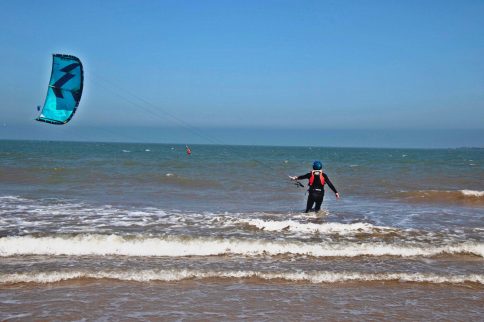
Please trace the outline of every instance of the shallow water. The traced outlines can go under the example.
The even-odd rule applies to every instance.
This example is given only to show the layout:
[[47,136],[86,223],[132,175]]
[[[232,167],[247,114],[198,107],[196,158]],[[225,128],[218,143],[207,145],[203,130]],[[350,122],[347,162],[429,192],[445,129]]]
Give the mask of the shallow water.
[[43,319],[77,320],[85,318],[89,320],[107,318],[111,319],[178,320],[277,320],[288,321],[301,320],[310,321],[333,320],[404,320],[408,321],[423,320],[445,320],[454,321],[469,320],[478,321],[482,319],[482,301],[484,290],[471,287],[458,287],[447,285],[403,284],[397,282],[318,284],[297,283],[280,281],[270,283],[256,279],[240,281],[233,281],[221,279],[203,280],[188,280],[179,282],[151,283],[122,282],[114,280],[79,280],[75,282],[52,283],[47,286],[27,284],[4,288],[0,296],[0,302],[9,311],[2,314],[3,319],[16,320]]

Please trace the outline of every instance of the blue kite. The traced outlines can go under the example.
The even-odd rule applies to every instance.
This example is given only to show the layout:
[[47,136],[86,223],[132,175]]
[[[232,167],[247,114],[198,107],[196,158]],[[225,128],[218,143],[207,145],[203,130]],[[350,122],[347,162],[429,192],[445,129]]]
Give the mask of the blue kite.
[[36,119],[38,121],[59,125],[65,124],[69,122],[75,113],[79,104],[82,95],[83,87],[83,67],[79,58],[71,55],[57,54],[53,54],[53,60],[51,76],[45,101],[40,114]]

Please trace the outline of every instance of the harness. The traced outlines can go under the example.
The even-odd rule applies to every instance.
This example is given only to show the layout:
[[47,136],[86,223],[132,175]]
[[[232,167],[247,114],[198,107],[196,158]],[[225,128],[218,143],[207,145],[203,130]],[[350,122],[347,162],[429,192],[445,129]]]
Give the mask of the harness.
[[322,170],[313,170],[312,172],[311,170],[311,175],[309,179],[309,186],[312,187],[314,182],[314,180],[316,176],[320,176],[319,177],[322,187],[323,185],[324,187],[325,181]]

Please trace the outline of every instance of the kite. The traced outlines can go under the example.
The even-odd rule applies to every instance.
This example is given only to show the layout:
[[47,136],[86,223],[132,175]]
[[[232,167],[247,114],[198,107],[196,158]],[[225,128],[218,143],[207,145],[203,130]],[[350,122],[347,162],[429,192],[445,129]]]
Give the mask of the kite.
[[69,122],[75,113],[79,104],[82,95],[83,87],[83,67],[79,58],[71,55],[57,54],[53,54],[53,60],[51,76],[45,101],[39,116],[35,119],[38,121],[59,125],[65,124]]

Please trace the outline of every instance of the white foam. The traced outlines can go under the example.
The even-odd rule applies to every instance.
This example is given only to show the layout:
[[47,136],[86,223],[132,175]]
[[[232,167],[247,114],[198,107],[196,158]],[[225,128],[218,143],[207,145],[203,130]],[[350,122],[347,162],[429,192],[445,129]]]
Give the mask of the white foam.
[[391,244],[371,242],[367,243],[342,242],[338,243],[312,243],[293,241],[272,241],[255,239],[184,237],[138,238],[113,235],[85,234],[86,235],[42,237],[24,236],[6,237],[0,238],[0,256],[27,255],[33,254],[44,255],[70,255],[74,256],[93,255],[101,256],[108,255],[137,256],[169,256],[174,257],[191,256],[241,255],[246,256],[267,255],[274,256],[283,254],[296,255],[306,255],[318,257],[390,256],[412,257],[417,256],[429,257],[441,254],[471,254],[484,257],[484,243],[470,242],[440,246],[433,246],[429,244]]
[[152,270],[104,271],[93,272],[79,271],[53,272],[20,273],[0,274],[0,284],[31,283],[49,283],[82,278],[105,279],[115,279],[125,281],[136,281],[140,282],[157,281],[178,281],[187,279],[232,278],[238,279],[257,278],[270,281],[275,279],[293,282],[325,283],[358,282],[387,281],[413,282],[418,283],[450,283],[455,284],[470,283],[475,283],[484,284],[484,275],[479,274],[459,275],[439,275],[427,273],[377,273],[343,272],[320,271],[312,272],[272,272],[250,271],[210,271],[190,270],[184,269],[182,270]]
[[[21,204],[16,203],[19,199],[16,197],[5,196],[7,197],[0,197],[0,223],[4,229],[21,230],[28,229],[38,231],[50,231],[54,230],[60,232],[92,231],[94,230],[100,233],[107,233],[112,232],[113,227],[124,227],[133,225],[140,226],[159,224],[172,224],[177,222],[185,213],[172,212],[168,213],[160,209],[156,208],[123,209],[107,205],[96,207],[83,203],[45,202],[41,204],[34,201],[26,200],[22,200]],[[53,216],[62,216],[62,224],[60,227],[57,221],[51,219]]]
[[22,198],[18,196],[15,196],[7,195],[5,196],[0,196],[0,200],[15,201],[27,201],[27,199]]
[[464,196],[473,197],[483,197],[484,195],[484,191],[466,190],[460,190],[460,191]]
[[320,233],[335,234],[335,233],[343,235],[366,232],[364,233],[371,233],[380,230],[394,230],[389,227],[375,226],[368,223],[357,223],[347,224],[331,222],[318,224],[314,223],[303,223],[291,220],[276,221],[257,219],[240,219],[239,222],[254,226],[261,230],[270,231],[287,231],[305,233]]

